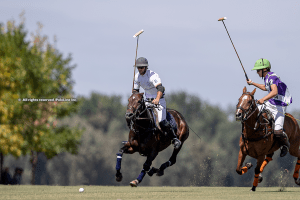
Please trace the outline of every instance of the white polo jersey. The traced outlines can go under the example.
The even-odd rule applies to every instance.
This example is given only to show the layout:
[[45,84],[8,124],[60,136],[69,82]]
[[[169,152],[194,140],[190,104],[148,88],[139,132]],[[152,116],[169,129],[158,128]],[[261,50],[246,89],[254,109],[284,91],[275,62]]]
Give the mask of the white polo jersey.
[[157,94],[157,90],[155,86],[156,86],[159,84],[161,84],[161,80],[158,75],[158,74],[148,69],[144,75],[142,75],[138,72],[135,76],[134,85],[134,89],[140,89],[141,86],[144,89],[146,98],[156,98]]

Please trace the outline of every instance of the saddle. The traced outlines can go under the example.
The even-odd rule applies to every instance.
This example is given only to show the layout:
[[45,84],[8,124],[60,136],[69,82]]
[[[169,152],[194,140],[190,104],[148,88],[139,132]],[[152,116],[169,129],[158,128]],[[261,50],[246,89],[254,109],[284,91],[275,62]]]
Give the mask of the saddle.
[[[271,112],[271,111],[266,108],[263,108],[263,109],[260,114],[261,115],[262,115],[263,122],[260,122],[261,125],[265,125],[266,133],[266,134],[270,133],[270,134],[274,133],[275,121]],[[259,115],[258,117],[260,117]],[[268,126],[269,124],[269,128]]]
[[[163,133],[163,132],[160,126],[158,119],[158,114],[156,110],[157,109],[154,109],[150,107],[148,108],[147,109],[147,116],[149,117],[152,124],[153,129],[159,130],[159,131]],[[174,118],[168,111],[168,108],[167,110],[166,119],[171,125],[171,126],[175,132],[176,134],[177,130],[177,126],[176,122]]]

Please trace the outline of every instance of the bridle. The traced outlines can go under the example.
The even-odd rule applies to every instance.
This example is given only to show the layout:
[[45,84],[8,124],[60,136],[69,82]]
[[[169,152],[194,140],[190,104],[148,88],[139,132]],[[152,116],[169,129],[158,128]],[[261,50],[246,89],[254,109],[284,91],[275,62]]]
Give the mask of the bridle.
[[[243,132],[244,128],[244,124],[248,126],[250,128],[255,132],[259,130],[263,130],[264,129],[259,129],[260,126],[263,125],[260,121],[259,123],[259,118],[263,111],[263,109],[260,110],[256,118],[256,121],[254,127],[249,126],[246,121],[249,119],[258,108],[259,107],[255,106],[257,108],[253,109],[254,105],[256,105],[253,95],[252,95],[248,93],[244,93],[242,94],[250,95],[252,98],[251,103],[248,109],[246,110],[240,106],[238,107],[237,108],[237,109],[241,109],[243,111],[242,116],[244,115],[244,117],[241,121],[242,125],[242,138],[244,142],[245,140],[252,141],[258,141],[267,137],[272,133],[267,131],[267,126],[265,127],[266,131],[266,132],[264,135],[257,138],[246,138]],[[259,124],[257,128],[257,126],[258,122]]]
[[[138,125],[137,121],[142,120],[151,120],[151,118],[147,117],[139,117],[147,111],[147,107],[146,107],[144,98],[142,96],[142,99],[137,101],[139,104],[135,110],[133,106],[127,106],[127,110],[132,109],[130,110],[134,111],[132,116],[128,119],[130,119],[129,129],[135,133],[137,135],[139,152],[140,152],[141,135],[140,134],[139,128],[143,129],[142,133],[147,133],[145,132],[149,131],[149,127],[146,128],[139,125]],[[151,131],[153,131],[156,129],[152,129],[150,128]],[[157,139],[156,140],[157,142]]]
[[242,93],[246,95],[250,95],[252,98],[251,103],[248,109],[246,110],[242,107],[237,105],[237,110],[239,109],[243,111],[242,114],[242,119],[241,121],[242,123],[249,119],[251,116],[258,108],[259,107],[255,106],[255,109],[253,109],[254,105],[256,105],[255,101],[253,95],[252,95],[248,93]]
[[129,128],[136,133],[138,133],[137,128],[137,126],[143,129],[148,129],[138,125],[137,122],[137,121],[142,120],[150,120],[150,118],[148,117],[139,117],[141,116],[147,111],[147,107],[146,107],[144,98],[142,96],[142,99],[137,101],[139,104],[136,109],[132,106],[127,106],[127,110],[134,110],[133,115],[128,119],[130,119],[130,123]]

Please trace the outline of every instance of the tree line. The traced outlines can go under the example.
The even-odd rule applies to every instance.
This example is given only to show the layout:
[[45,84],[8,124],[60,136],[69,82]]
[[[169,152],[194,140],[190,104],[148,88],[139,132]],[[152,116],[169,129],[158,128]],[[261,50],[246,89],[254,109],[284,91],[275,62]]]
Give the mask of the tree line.
[[[141,156],[137,153],[130,155],[124,154],[122,163],[123,181],[119,183],[115,181],[115,174],[116,154],[121,146],[121,142],[127,140],[129,131],[124,116],[127,105],[123,105],[121,96],[114,95],[110,96],[97,93],[93,93],[88,97],[79,97],[81,103],[77,113],[58,122],[58,126],[78,127],[84,130],[78,149],[78,153],[74,155],[70,153],[61,153],[49,160],[45,155],[41,154],[37,164],[39,171],[35,174],[36,184],[63,185],[77,185],[81,184],[92,185],[128,185],[130,181],[136,178],[141,170],[146,158]],[[178,156],[176,164],[167,169],[162,177],[153,176],[153,177],[146,176],[141,185],[146,186],[251,186],[254,174],[254,167],[241,177],[235,171],[237,162],[241,132],[241,123],[234,120],[235,106],[229,106],[227,110],[223,110],[218,107],[203,101],[198,97],[184,92],[176,92],[166,95],[167,107],[177,110],[183,114],[190,128],[190,135],[184,144]],[[262,186],[295,186],[292,176],[296,159],[289,155],[281,159],[276,151],[274,158],[266,168],[263,174],[264,178]],[[168,160],[173,149],[170,145],[165,151],[161,152],[153,162],[153,166],[158,167],[164,162]],[[5,159],[7,164],[14,166],[21,165],[26,166],[29,157],[23,157],[18,160],[11,157]],[[247,157],[245,162],[251,162],[255,165],[257,160]],[[29,183],[28,173],[24,173],[24,183]],[[294,112],[295,117],[300,117],[300,112]]]

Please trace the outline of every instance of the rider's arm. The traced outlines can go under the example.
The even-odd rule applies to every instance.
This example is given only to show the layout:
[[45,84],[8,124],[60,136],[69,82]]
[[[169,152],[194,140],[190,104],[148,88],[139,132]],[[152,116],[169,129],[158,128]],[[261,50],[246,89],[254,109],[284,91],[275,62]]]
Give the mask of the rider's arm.
[[134,81],[134,86],[132,90],[132,93],[137,92],[139,92],[140,84],[138,81],[138,72],[135,76]]
[[253,82],[252,84],[262,90],[267,91],[264,84],[260,84],[256,83]]
[[160,82],[159,85],[158,83],[155,87],[157,88],[157,94],[156,98],[152,101],[152,103],[157,104],[158,104],[161,97],[163,96],[164,88]]
[[248,85],[255,85],[253,86],[257,87],[262,90],[267,91],[264,84],[261,84],[255,83],[250,79],[247,81]]
[[268,100],[274,97],[278,94],[278,89],[276,84],[272,84],[271,87],[271,92],[269,94],[262,98],[264,101]]

